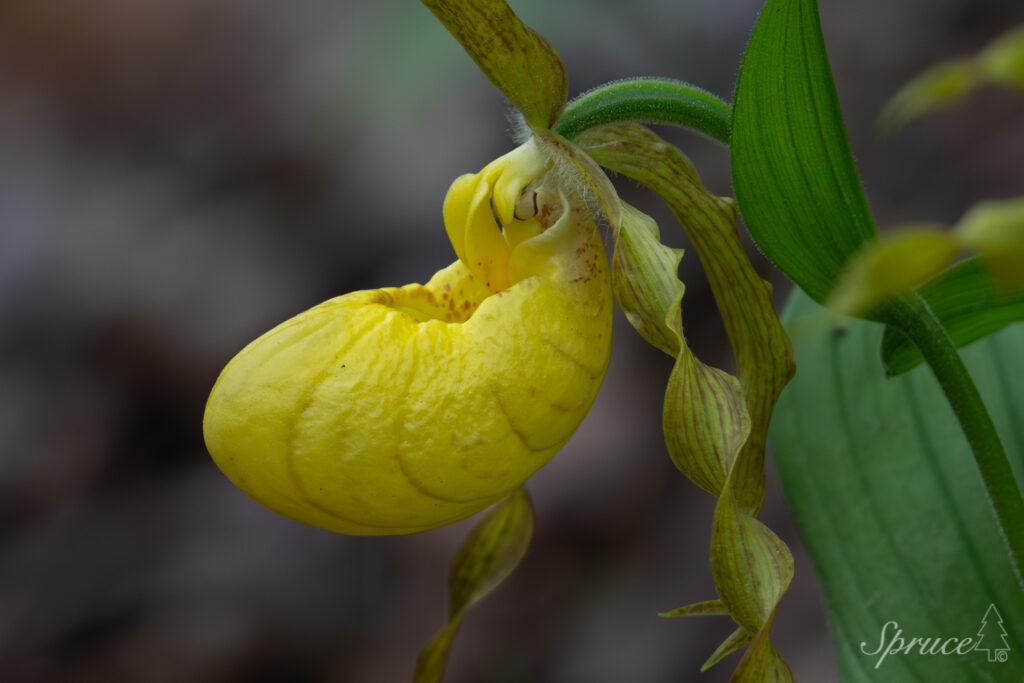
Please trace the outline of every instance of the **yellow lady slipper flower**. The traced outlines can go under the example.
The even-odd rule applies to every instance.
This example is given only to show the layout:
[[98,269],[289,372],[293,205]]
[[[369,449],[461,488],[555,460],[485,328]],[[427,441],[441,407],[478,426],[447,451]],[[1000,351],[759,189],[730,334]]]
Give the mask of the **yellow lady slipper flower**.
[[236,485],[265,506],[299,521],[348,534],[399,534],[431,529],[467,516],[499,500],[524,482],[568,440],[587,412],[602,382],[610,355],[612,298],[603,246],[593,218],[578,194],[564,183],[532,140],[479,171],[455,180],[444,202],[444,222],[459,260],[434,275],[427,284],[353,292],[325,302],[281,324],[249,344],[224,368],[209,397],[204,420],[205,443],[217,464]]

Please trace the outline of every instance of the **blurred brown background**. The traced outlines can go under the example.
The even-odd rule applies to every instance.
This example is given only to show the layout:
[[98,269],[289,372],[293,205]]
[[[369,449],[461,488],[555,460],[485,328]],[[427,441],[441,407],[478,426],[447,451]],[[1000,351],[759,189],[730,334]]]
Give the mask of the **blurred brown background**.
[[[441,199],[454,176],[477,169],[511,147],[503,100],[420,3],[410,0],[241,0],[0,0],[0,682],[322,681],[392,683],[409,680],[417,651],[444,622],[446,564],[468,528],[467,522],[406,538],[348,538],[293,523],[261,508],[230,485],[205,454],[200,428],[205,396],[223,364],[252,337],[304,308],[351,289],[421,281],[453,258],[441,224]],[[713,500],[679,475],[666,456],[660,435],[660,398],[671,361],[645,345],[620,319],[611,369],[590,417],[563,452],[530,482],[539,517],[535,544],[515,576],[467,618],[453,654],[448,681],[593,683],[727,680],[736,656],[703,675],[697,668],[732,628],[726,618],[662,621],[655,612],[713,596],[707,557]],[[1024,100],[993,88],[885,139],[873,128],[876,112],[901,83],[937,59],[969,53],[1024,17],[1021,0],[821,0],[823,21],[851,137],[880,225],[924,219],[951,223],[978,198],[1020,195],[1024,176]],[[728,97],[744,44],[761,2],[757,0],[522,1],[512,6],[559,49],[570,71],[572,93],[618,78],[647,74],[685,79]],[[782,605],[774,632],[778,647],[803,682],[835,681],[823,606],[803,547],[771,474],[764,520],[790,544],[797,558],[797,580]],[[706,361],[728,365],[727,347],[699,268],[687,257],[684,322],[692,344]],[[727,153],[693,134],[668,132],[692,157],[713,191],[729,193]],[[664,208],[627,183],[622,193],[657,216],[668,242],[686,245]],[[759,268],[785,291],[779,273],[758,259]]]

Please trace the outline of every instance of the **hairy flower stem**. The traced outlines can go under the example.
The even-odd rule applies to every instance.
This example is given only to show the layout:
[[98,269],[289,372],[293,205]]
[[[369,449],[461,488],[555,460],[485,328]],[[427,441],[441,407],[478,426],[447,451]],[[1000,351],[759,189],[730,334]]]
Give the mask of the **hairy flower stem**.
[[983,401],[950,336],[922,297],[915,294],[888,305],[881,317],[907,335],[919,348],[942,388],[960,423],[972,450],[998,523],[1008,547],[1017,580],[1024,587],[1024,500],[1002,443]]
[[570,140],[587,130],[610,123],[639,122],[674,125],[689,128],[727,145],[731,134],[731,106],[720,98],[700,88],[675,80],[640,78],[611,82],[587,92],[567,104],[561,117],[554,127],[555,132]]

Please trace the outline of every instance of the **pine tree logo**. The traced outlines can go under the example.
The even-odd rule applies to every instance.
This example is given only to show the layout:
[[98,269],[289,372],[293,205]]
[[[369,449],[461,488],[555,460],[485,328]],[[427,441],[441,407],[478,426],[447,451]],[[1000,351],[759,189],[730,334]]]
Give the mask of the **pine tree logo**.
[[978,651],[987,651],[988,662],[1007,662],[1010,647],[1006,638],[1007,632],[1003,625],[1001,616],[993,604],[991,604],[982,619],[980,628],[977,634],[979,638],[974,649]]

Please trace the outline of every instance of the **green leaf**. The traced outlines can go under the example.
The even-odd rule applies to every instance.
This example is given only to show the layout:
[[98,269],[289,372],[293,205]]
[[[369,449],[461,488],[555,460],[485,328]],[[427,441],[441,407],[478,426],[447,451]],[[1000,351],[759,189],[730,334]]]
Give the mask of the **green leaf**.
[[546,39],[525,25],[515,14],[504,0],[422,0],[425,4],[445,26],[475,61],[481,70],[523,115],[532,128],[549,129],[558,119],[568,97],[568,82],[566,70],[558,54]]
[[[988,272],[973,258],[959,263],[921,288],[920,292],[958,347],[967,345],[999,330],[1011,323],[1024,320],[1024,289],[1008,292],[994,286]],[[895,328],[887,327],[882,340],[882,358],[889,375],[898,375],[914,368],[923,361],[920,351],[907,337]]]
[[877,234],[847,139],[821,31],[815,0],[768,0],[744,55],[734,100],[731,158],[734,188],[747,227],[764,253],[816,300],[823,303],[850,257]]
[[534,517],[531,503],[525,489],[520,488],[489,510],[473,529],[454,558],[449,575],[449,621],[421,652],[417,661],[414,683],[437,683],[442,680],[449,650],[466,610],[501,584],[515,568],[525,554],[533,533]]
[[[781,397],[770,434],[781,483],[808,548],[825,597],[842,681],[857,683],[928,681],[958,683],[965,681],[1019,682],[1024,674],[1024,601],[967,442],[938,384],[925,368],[886,380],[878,365],[877,352],[882,325],[846,319],[812,333],[793,336],[799,372]],[[1024,400],[1024,368],[1024,327],[1011,327],[963,351],[964,358],[1005,442],[1019,479],[1024,469],[1024,429],[1019,416]],[[1007,662],[990,662],[983,650],[960,655],[889,654],[876,669],[878,656],[867,655],[878,648],[885,624],[896,621],[906,642],[912,637],[975,638],[990,604],[1001,614],[1010,650]],[[822,319],[822,310],[796,289],[783,316],[794,331],[801,320]]]

